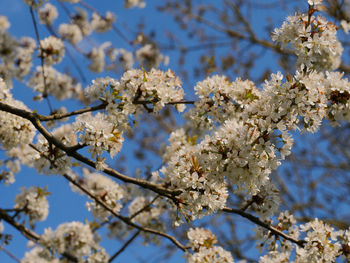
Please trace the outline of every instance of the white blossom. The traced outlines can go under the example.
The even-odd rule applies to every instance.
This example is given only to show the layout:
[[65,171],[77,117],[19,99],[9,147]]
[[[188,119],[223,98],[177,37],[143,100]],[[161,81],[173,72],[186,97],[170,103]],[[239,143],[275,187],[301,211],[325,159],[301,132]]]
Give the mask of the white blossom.
[[32,262],[41,263],[60,263],[60,260],[56,258],[53,257],[49,252],[42,248],[38,246],[36,246],[28,252],[26,252],[23,259],[21,259],[21,263],[34,263]]
[[93,158],[95,158],[102,155],[103,151],[106,151],[110,154],[111,158],[120,151],[124,140],[122,136],[122,133],[114,123],[110,121],[106,115],[102,113],[98,113],[94,116],[90,113],[86,113],[77,117],[73,127],[76,132],[81,132],[79,136],[81,144],[89,145],[88,151],[91,152]]
[[345,230],[343,234],[340,238],[343,251],[343,253],[342,258],[346,258],[346,260],[350,261],[350,228],[346,230]]
[[224,123],[224,121],[232,118],[241,112],[251,103],[260,97],[260,92],[257,87],[255,87],[254,83],[248,80],[242,80],[238,78],[232,83],[224,76],[215,75],[205,79],[205,80],[197,83],[195,87],[196,94],[199,98],[199,101],[195,102],[195,107],[188,112],[186,117],[194,124],[193,126],[203,130],[209,129],[210,130],[219,123]]
[[8,20],[6,16],[0,16],[0,33],[5,33],[3,32],[7,31],[10,26],[10,22]]
[[[56,230],[53,231],[51,228],[45,229],[44,234],[42,234],[40,238],[39,243],[49,254],[55,255],[56,253],[61,254],[67,253],[77,258],[79,262],[84,262],[84,259],[88,259],[88,263],[107,263],[109,258],[105,250],[99,246],[95,240],[92,232],[89,226],[80,222],[72,222],[59,225]],[[95,254],[101,254],[99,255],[93,255]]]
[[347,20],[342,20],[340,24],[346,34],[348,34],[350,30],[350,22],[345,21]]
[[75,44],[76,44],[82,40],[83,36],[81,31],[78,25],[74,24],[60,24],[58,31],[62,38],[69,41],[70,43]]
[[[287,21],[283,23],[282,27],[279,29],[275,29],[272,38],[273,40],[282,44],[282,48],[289,44],[294,50],[297,57],[297,67],[304,65],[310,69],[314,69],[318,71],[335,70],[340,64],[340,59],[343,49],[341,44],[336,37],[337,29],[335,25],[327,21],[321,16],[312,16],[309,23],[307,15],[297,15],[287,17]],[[314,3],[321,1],[310,1]]]
[[270,251],[269,254],[261,257],[260,256],[259,263],[276,263],[289,262],[290,254],[289,252],[288,252]]
[[42,94],[45,92],[50,95],[54,96],[57,100],[62,100],[73,97],[80,97],[82,93],[81,84],[79,83],[75,83],[74,79],[67,74],[63,74],[57,71],[51,67],[44,67],[45,81],[45,87],[44,83],[41,66],[38,66],[32,76],[29,80],[27,84],[34,90],[41,93],[38,98],[42,100]]
[[91,61],[90,66],[89,64],[89,69],[94,72],[101,72],[104,70],[105,64],[105,49],[111,45],[111,43],[110,42],[106,42],[101,45],[101,46],[97,48],[93,48],[88,55],[88,57]]
[[46,219],[48,215],[49,209],[49,204],[46,197],[49,193],[44,189],[37,187],[31,187],[27,189],[22,187],[20,194],[16,195],[15,202],[16,203],[14,207],[16,209],[22,210],[22,214],[23,213],[29,216],[29,224],[33,225],[35,221],[42,221]]
[[189,263],[200,263],[204,262],[223,263],[234,263],[233,259],[230,253],[219,246],[213,246],[217,241],[215,236],[210,231],[203,228],[197,228],[193,229],[191,228],[187,233],[190,242],[190,246],[194,253],[193,254],[187,253],[186,256],[186,261]]
[[[101,100],[108,103],[106,108],[108,115],[113,123],[117,126],[120,131],[126,130],[131,126],[129,117],[137,118],[138,115],[143,112],[145,108],[150,112],[159,112],[167,103],[178,102],[182,100],[184,95],[184,91],[181,87],[181,82],[179,78],[175,76],[173,72],[169,70],[165,72],[153,69],[149,72],[138,70],[130,70],[124,73],[120,81],[108,77],[104,78],[96,79],[91,86],[86,89],[85,94],[91,101]],[[176,104],[177,111],[183,111],[185,106],[182,104]]]
[[[277,251],[286,252],[285,256],[289,255],[289,254],[294,248],[294,244],[286,239],[281,239],[277,236],[273,235],[270,231],[261,227],[257,227],[253,230],[255,231],[255,235],[257,242],[257,248],[261,251],[264,246],[269,251]],[[275,227],[277,229],[283,232],[287,232],[289,236],[295,239],[298,239],[300,235],[298,227],[296,225],[296,221],[293,215],[290,214],[288,210],[280,213],[277,219],[277,225],[273,224],[273,220],[268,218],[264,218],[264,222]],[[271,257],[274,257],[278,255],[278,253],[276,254],[272,253],[265,257],[265,260]]]
[[44,39],[40,41],[40,43],[45,64],[49,66],[50,65],[58,63],[63,59],[65,53],[65,49],[64,44],[61,39],[57,38],[53,36],[49,36],[49,37]]
[[147,5],[146,4],[143,0],[125,0],[125,8],[132,8],[134,7],[143,8]]
[[[31,122],[25,119],[15,115],[2,111],[0,111],[0,141],[1,145],[4,149],[9,150],[21,144],[27,144],[31,142],[35,134],[35,129]],[[2,79],[0,77],[0,102],[4,103],[16,108],[26,110],[30,110],[23,103],[17,100],[13,99],[12,95],[9,89]]]
[[211,248],[200,248],[199,251],[191,255],[192,254],[187,254],[186,259],[188,263],[200,263],[204,262],[219,263],[233,263],[234,261],[231,254],[227,251],[220,247],[215,246]]
[[88,13],[84,10],[84,9],[76,7],[78,8],[75,8],[76,12],[76,15],[72,16],[71,19],[71,23],[77,25],[79,28],[83,36],[87,36],[90,35],[93,29],[91,24],[89,21]]
[[251,197],[253,202],[252,207],[255,211],[259,217],[260,219],[264,219],[274,215],[277,210],[278,209],[281,202],[280,196],[279,192],[272,182],[268,181],[265,185],[261,186],[258,193],[252,197]]
[[58,13],[57,8],[49,3],[48,3],[41,8],[38,11],[39,22],[42,24],[44,24],[51,25],[56,18],[58,17]]
[[0,165],[2,168],[3,169],[0,174],[1,174],[0,180],[3,181],[6,186],[15,182],[15,179],[14,174],[19,172],[20,170],[20,164],[19,160],[7,159],[9,160],[2,161],[4,160],[0,160]]
[[29,37],[24,37],[20,40],[19,44],[16,49],[15,63],[15,67],[13,68],[13,72],[16,77],[20,79],[21,79],[29,74],[32,66],[33,64],[33,56],[36,46],[34,39],[33,39]]
[[308,0],[308,4],[310,5],[314,5],[313,6],[322,4],[322,1],[324,0]]
[[331,120],[333,125],[336,125],[343,121],[350,121],[350,101],[349,103],[350,95],[350,83],[348,79],[343,77],[344,74],[339,72],[327,72],[324,82],[325,87],[327,92],[326,94],[329,102],[328,107],[327,118]]
[[189,246],[190,244],[191,249],[195,251],[199,249],[200,247],[204,247],[209,248],[218,242],[217,241],[216,236],[208,230],[203,228],[190,228],[188,232],[187,231],[187,236],[190,242]]
[[303,248],[297,246],[296,253],[296,258],[295,263],[312,262],[334,262],[336,257],[340,255],[342,249],[341,245],[337,240],[338,236],[342,236],[342,231],[336,231],[330,226],[317,219],[317,218],[313,221],[300,226],[300,232],[306,232],[307,236],[305,238],[306,243],[304,244]]
[[92,15],[91,23],[92,29],[99,33],[103,33],[111,29],[116,19],[116,17],[113,13],[108,11],[104,17],[102,17],[98,14],[94,12]]
[[[47,175],[52,174],[59,174],[70,173],[72,168],[72,158],[66,155],[66,153],[61,150],[47,141],[45,137],[41,134],[37,137],[37,141],[34,147],[41,153],[34,151],[33,156],[23,156],[22,158],[27,158],[29,157],[28,162],[32,158],[34,159],[31,165],[39,172]],[[77,138],[71,124],[65,124],[51,131],[51,133],[57,140],[61,141],[64,145],[68,146],[72,146],[77,144]],[[27,151],[30,153],[30,150]]]
[[112,49],[107,51],[107,54],[112,62],[116,61],[116,63],[121,63],[124,70],[125,71],[132,69],[132,67],[134,63],[133,53],[128,51],[124,49]]
[[119,82],[118,81],[114,79],[109,77],[104,77],[106,78],[98,78],[92,81],[92,85],[88,86],[85,90],[84,93],[87,98],[92,102],[100,100],[111,102],[112,100],[112,94],[117,86],[119,86]]
[[[153,104],[152,112],[158,112],[166,103],[173,102],[181,101],[184,96],[184,92],[181,86],[181,82],[179,78],[175,76],[174,72],[168,70],[165,72],[156,69],[152,69],[149,73],[141,70],[130,70],[124,73],[121,79],[120,84],[119,90],[123,90],[123,96],[128,103],[133,103],[134,101],[147,102]],[[183,108],[178,108],[179,111],[183,110]]]
[[163,56],[155,45],[150,44],[146,44],[146,45],[136,51],[136,59],[139,63],[141,65],[149,69],[154,68],[158,68],[159,66],[162,62],[166,65],[168,64],[169,60],[168,56]]

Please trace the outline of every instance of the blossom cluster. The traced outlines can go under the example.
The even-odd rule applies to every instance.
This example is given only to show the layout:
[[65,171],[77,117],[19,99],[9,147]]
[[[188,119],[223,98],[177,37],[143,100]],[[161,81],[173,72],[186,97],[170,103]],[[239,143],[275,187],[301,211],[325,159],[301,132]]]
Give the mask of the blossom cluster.
[[[292,242],[284,239],[277,240],[271,233],[265,229],[258,227],[253,230],[255,230],[255,236],[257,240],[257,247],[260,251],[264,248],[266,248],[270,251],[274,251],[287,252],[292,250],[293,248]],[[265,218],[264,222],[270,225],[275,225],[275,228],[283,232],[283,231],[287,232],[289,236],[293,238],[298,239],[300,235],[298,228],[296,225],[296,220],[293,215],[290,214],[288,210],[284,212],[281,212],[277,218],[277,224],[273,224],[273,220],[270,218]]]
[[[260,243],[259,246],[261,248],[265,245],[270,253],[260,258],[259,262],[263,263],[272,262],[293,262],[297,263],[308,262],[335,262],[336,258],[341,256],[347,258],[349,257],[348,249],[349,247],[349,230],[336,230],[329,225],[316,218],[316,219],[303,225],[297,226],[294,217],[287,212],[280,214],[276,228],[281,231],[286,231],[289,235],[291,237],[296,239],[304,235],[304,242],[302,246],[299,246],[283,239],[278,239],[268,231],[259,228],[256,235]],[[295,248],[295,260],[291,260],[294,256],[293,251]],[[272,224],[272,220],[270,220],[269,224]]]
[[75,262],[104,263],[108,262],[109,257],[105,250],[99,246],[95,239],[92,231],[89,226],[80,222],[73,222],[69,223],[65,223],[58,226],[56,230],[52,230],[51,228],[45,229],[44,233],[40,237],[39,243],[41,247],[34,247],[30,252],[26,253],[21,262],[27,263],[28,262],[42,262],[59,263],[58,256],[63,255],[76,259]]
[[[31,143],[35,134],[35,129],[33,125],[27,120],[18,116],[2,111],[0,111],[0,141],[1,145],[4,149],[9,150],[21,144],[26,144]],[[0,102],[4,103],[19,109],[28,110],[28,109],[23,102],[14,99],[8,87],[2,79],[0,79]]]
[[[40,173],[49,174],[59,174],[70,173],[72,166],[72,158],[66,155],[62,150],[48,142],[44,136],[40,134],[37,138],[37,141],[35,145],[35,150],[33,149],[32,151],[34,168]],[[52,131],[52,135],[63,143],[67,146],[72,146],[77,144],[77,137],[75,133],[70,124],[64,124],[57,128]],[[33,151],[35,152],[33,155]]]
[[[101,100],[108,103],[106,109],[111,121],[115,124],[121,132],[130,127],[129,118],[136,119],[139,114],[145,109],[148,111],[157,112],[161,110],[167,103],[178,102],[183,99],[184,93],[179,78],[175,76],[173,72],[169,70],[165,72],[156,69],[152,69],[149,73],[141,70],[130,70],[124,73],[120,81],[108,77],[103,79],[97,79],[85,91],[86,96],[92,101]],[[179,111],[184,111],[184,104],[177,104],[176,106]],[[148,105],[153,105],[152,109]]]
[[154,45],[150,44],[146,44],[135,52],[136,58],[140,65],[142,65],[147,68],[158,68],[159,66],[162,62],[166,65],[168,64],[169,60],[168,56],[163,56],[160,52],[160,50]]
[[64,44],[62,40],[53,36],[49,36],[49,37],[44,39],[40,41],[40,45],[43,58],[45,64],[49,66],[53,64],[60,63],[63,58],[65,54],[65,49]]
[[6,186],[15,182],[15,179],[14,174],[19,172],[20,170],[20,164],[19,160],[14,159],[14,161],[12,158],[5,160],[0,160],[0,166],[1,166],[3,170],[0,173],[0,180],[3,181]]
[[[167,103],[182,101],[184,93],[180,86],[182,82],[170,71],[164,72],[157,70],[147,72],[139,70],[132,70],[125,73],[120,82],[111,78],[97,79],[86,91],[87,97],[92,101],[99,99],[107,103],[107,114],[101,113],[94,114],[86,113],[78,116],[72,125],[66,124],[51,132],[54,136],[68,146],[77,145],[77,135],[79,136],[80,144],[88,147],[89,151],[96,160],[98,169],[103,171],[105,160],[102,152],[108,152],[112,157],[121,150],[123,139],[122,132],[130,127],[130,118],[135,118],[141,113],[143,108],[156,112],[160,110]],[[62,174],[70,171],[71,159],[64,152],[48,142],[43,136],[39,134],[34,150],[26,144],[32,141],[34,134],[34,127],[27,121],[19,117],[8,118],[12,115],[4,112],[5,117],[2,123],[10,122],[7,126],[2,124],[3,134],[3,143],[4,147],[9,149],[23,143],[19,149],[7,154],[19,160],[24,164],[35,167],[41,173],[49,174],[56,173]],[[27,84],[42,93],[46,91],[60,99],[64,99],[68,97],[81,95],[80,85],[75,85],[70,77],[59,73],[50,67],[45,67],[45,88],[40,66],[37,71]],[[4,87],[2,95],[3,102],[15,103],[21,108],[20,102],[13,100],[4,83]],[[9,125],[20,134],[15,136],[9,133]],[[185,105],[177,104],[178,110],[182,111]],[[147,107],[147,105],[153,105],[152,109]],[[21,121],[18,125],[12,123]]]
[[[59,72],[52,67],[44,66],[44,69],[40,66],[38,66],[35,71],[29,79],[27,85],[35,91],[40,93],[36,99],[42,99],[43,94],[49,94],[53,96],[58,100],[62,100],[74,97],[75,98],[80,98],[82,95],[82,89],[80,83],[75,83],[74,79],[70,76],[66,74],[63,74]],[[44,78],[43,76],[43,72],[44,71]]]
[[152,226],[152,223],[159,217],[161,213],[161,209],[159,207],[155,206],[151,206],[150,201],[148,201],[145,197],[141,196],[140,196],[136,198],[129,204],[128,211],[129,209],[129,215],[133,218],[132,221],[138,223],[143,226]]
[[208,230],[202,228],[198,228],[192,229],[192,228],[187,232],[187,236],[189,240],[189,245],[193,251],[193,254],[187,253],[186,255],[186,259],[188,263],[199,263],[203,262],[224,263],[233,263],[234,261],[230,253],[219,246],[213,246],[217,241],[215,235]]
[[34,39],[29,37],[23,37],[19,40],[17,40],[8,33],[7,30],[10,26],[10,24],[5,16],[0,16],[0,59],[2,62],[0,65],[0,72],[2,77],[5,81],[7,85],[12,86],[12,78],[16,78],[22,80],[24,76],[28,75],[33,64],[32,61],[36,46]]
[[199,100],[195,102],[195,107],[189,110],[187,114],[187,117],[194,127],[197,127],[201,130],[211,130],[219,124],[236,116],[236,118],[238,113],[243,111],[251,102],[260,97],[260,92],[253,82],[248,80],[242,80],[238,78],[232,83],[224,76],[214,75],[200,82],[198,82],[194,88],[199,99]]
[[[72,161],[71,157],[68,157],[65,152],[60,149],[47,141],[45,137],[41,134],[39,134],[36,139],[36,143],[32,143],[31,147],[29,144],[22,144],[17,147],[10,150],[6,153],[9,157],[15,160],[19,160],[20,163],[29,167],[33,167],[39,172],[47,175],[52,174],[62,174],[71,172],[72,168]],[[77,139],[76,135],[73,131],[72,126],[68,124],[64,124],[57,128],[52,130],[52,135],[63,143],[67,146],[72,146],[77,144]]]
[[29,224],[32,225],[37,221],[41,221],[45,220],[48,215],[49,211],[49,204],[46,197],[49,193],[46,190],[39,187],[31,187],[27,189],[25,188],[20,189],[22,192],[16,196],[15,200],[15,204],[14,208],[19,210],[29,217]]
[[[226,188],[227,180],[234,186],[236,191],[245,193],[259,200],[258,196],[264,196],[265,202],[255,203],[256,211],[265,216],[270,215],[277,209],[279,200],[269,179],[270,173],[276,169],[291,151],[293,140],[289,132],[295,130],[314,132],[318,130],[324,118],[328,118],[335,124],[341,121],[348,120],[350,83],[342,74],[335,72],[319,72],[302,67],[293,76],[287,75],[285,80],[280,72],[271,75],[271,79],[264,82],[262,90],[258,90],[251,82],[238,79],[231,83],[223,77],[217,76],[209,77],[204,81],[197,84],[196,89],[200,99],[188,113],[189,125],[189,133],[185,134],[184,130],[175,132],[170,137],[171,143],[164,156],[164,160],[167,164],[160,170],[170,188],[182,190],[181,196],[181,209],[186,216],[190,215],[194,218],[206,214],[210,214],[224,207],[227,197]],[[191,132],[202,137],[202,141],[188,139]],[[213,129],[212,133],[203,135],[202,128]],[[271,194],[271,204],[267,205],[269,198]],[[269,189],[268,193],[263,189]],[[193,122],[195,126],[191,129]],[[270,211],[266,210],[269,206]]]
[[125,0],[125,7],[128,8],[138,7],[139,8],[144,8],[146,4],[143,0]]
[[44,24],[51,25],[56,18],[58,17],[58,13],[57,8],[53,5],[49,3],[46,4],[38,10],[39,23]]
[[[311,69],[319,71],[328,70],[335,70],[340,64],[341,56],[343,48],[336,36],[337,31],[337,27],[321,16],[311,16],[303,14],[295,14],[297,15],[287,17],[287,21],[283,23],[282,27],[274,31],[272,38],[275,41],[282,44],[282,48],[289,44],[293,49],[297,57],[297,67],[304,65]],[[308,1],[313,3],[314,5],[321,1]]]
[[97,113],[94,117],[91,113],[86,113],[77,117],[75,122],[73,125],[75,132],[79,133],[80,142],[81,144],[89,146],[89,150],[93,158],[100,157],[105,150],[110,154],[111,158],[117,153],[121,150],[122,145],[123,141],[122,133],[115,124],[112,123],[105,114],[101,113]]

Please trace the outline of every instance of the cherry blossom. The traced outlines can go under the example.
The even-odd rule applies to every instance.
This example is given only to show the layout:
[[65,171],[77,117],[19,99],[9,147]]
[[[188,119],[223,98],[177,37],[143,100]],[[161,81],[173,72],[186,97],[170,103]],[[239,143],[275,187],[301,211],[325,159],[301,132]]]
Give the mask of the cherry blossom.
[[[185,94],[180,78],[170,69],[156,69],[162,64],[167,67],[169,58],[161,53],[157,45],[141,35],[130,41],[115,28],[116,15],[108,10],[104,15],[83,3],[69,16],[69,20],[56,26],[58,33],[40,40],[27,37],[16,40],[8,31],[10,24],[6,17],[0,15],[0,73],[3,78],[0,82],[0,145],[6,152],[6,159],[0,161],[2,167],[0,179],[7,185],[13,183],[22,165],[34,168],[39,173],[50,175],[55,174],[70,181],[73,190],[88,196],[86,206],[96,221],[89,223],[74,222],[60,224],[55,231],[47,227],[42,235],[29,235],[24,223],[19,228],[38,243],[26,254],[21,262],[62,262],[71,257],[77,262],[106,263],[110,257],[98,243],[99,239],[95,232],[103,223],[108,223],[109,236],[124,238],[133,226],[138,229],[146,242],[160,243],[158,236],[166,237],[184,251],[187,262],[234,262],[230,252],[225,250],[212,232],[203,228],[190,228],[187,233],[188,245],[184,246],[167,233],[168,227],[162,219],[168,215],[175,226],[185,221],[192,224],[196,219],[227,210],[228,197],[240,196],[246,203],[244,208],[234,210],[260,226],[255,229],[258,248],[267,250],[258,262],[335,262],[340,256],[350,260],[350,230],[337,229],[317,219],[301,223],[287,211],[277,214],[281,202],[280,191],[270,175],[277,170],[292,150],[295,131],[317,133],[325,119],[332,125],[340,125],[350,120],[350,84],[344,73],[335,71],[340,66],[343,48],[337,37],[337,26],[316,13],[323,0],[308,0],[308,14],[297,13],[286,18],[281,27],[274,30],[271,38],[283,49],[289,47],[296,56],[295,72],[283,73],[279,71],[271,73],[259,87],[249,79],[237,78],[233,81],[223,75],[210,75],[195,85],[195,101],[185,101]],[[109,161],[113,161],[135,128],[145,114],[156,116],[166,107],[174,107],[180,114],[186,109],[185,104],[193,104],[185,114],[185,124],[170,133],[168,144],[163,149],[160,168],[150,171],[151,177],[146,180],[124,175],[111,168]],[[5,221],[16,226],[12,221],[24,216],[33,229],[36,222],[45,220],[49,212],[46,188],[26,187],[16,196],[14,208],[10,210],[16,214]],[[83,91],[82,84],[69,74],[59,72],[60,64],[65,58],[67,41],[89,61],[88,70],[100,74]],[[50,115],[40,114],[12,96],[11,89],[18,79],[37,93],[36,100],[48,100]],[[93,31],[103,34],[112,28],[129,44],[128,48],[116,48],[108,41],[88,49],[85,54],[79,47]],[[37,12],[40,23],[54,30],[53,23],[58,16],[57,7],[44,1],[24,0],[31,10]],[[53,110],[50,103],[51,96],[57,100],[74,99],[85,104],[85,108],[71,112],[61,105]],[[125,0],[125,8],[146,7],[143,0]],[[120,77],[107,76],[104,71],[112,68],[124,70]],[[343,19],[340,24],[346,34],[349,30],[349,23]],[[35,54],[39,56],[41,65],[33,68]],[[72,4],[78,4],[80,0],[64,0]],[[146,194],[134,185],[151,191]],[[0,220],[0,234],[5,230]],[[107,174],[122,181],[117,183]],[[140,68],[133,68],[136,60]],[[253,214],[245,214],[248,207]]]

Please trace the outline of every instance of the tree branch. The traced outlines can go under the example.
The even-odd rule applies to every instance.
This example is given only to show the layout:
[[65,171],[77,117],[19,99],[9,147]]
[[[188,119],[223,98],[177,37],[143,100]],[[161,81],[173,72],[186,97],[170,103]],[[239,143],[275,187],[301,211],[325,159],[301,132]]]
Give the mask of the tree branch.
[[127,217],[125,217],[117,213],[107,205],[101,200],[90,192],[88,189],[77,182],[67,174],[63,174],[63,175],[66,179],[77,187],[96,202],[108,211],[114,216],[118,218],[126,224],[144,232],[146,232],[164,237],[168,239],[179,248],[183,251],[187,250],[185,246],[184,246],[174,237],[166,233],[152,229],[152,228],[143,227],[139,225],[134,223]]
[[304,247],[304,244],[307,242],[303,240],[298,240],[286,234],[272,226],[260,220],[259,218],[245,212],[239,209],[229,208],[226,207],[221,210],[224,212],[236,214],[237,214],[262,227],[269,230],[274,234],[282,237],[285,239],[290,241],[296,244],[301,247]]
[[40,236],[34,232],[26,228],[24,225],[20,224],[13,219],[6,211],[0,208],[0,219],[4,220],[6,222],[14,227],[26,237],[26,238],[31,240],[35,242],[36,243],[40,238]]
[[[90,166],[91,167],[96,168],[95,162],[76,152],[77,146],[73,146],[71,147],[67,146],[51,134],[41,123],[39,119],[38,114],[25,110],[16,108],[7,104],[0,102],[0,110],[8,112],[26,119],[30,121],[34,126],[46,139],[50,143],[51,143],[63,151],[68,155]],[[122,181],[127,183],[131,183],[142,187],[151,190],[176,202],[177,200],[176,196],[182,192],[179,190],[171,190],[156,184],[151,183],[146,180],[138,179],[127,176],[111,168],[108,167],[103,169],[102,173],[103,172]]]

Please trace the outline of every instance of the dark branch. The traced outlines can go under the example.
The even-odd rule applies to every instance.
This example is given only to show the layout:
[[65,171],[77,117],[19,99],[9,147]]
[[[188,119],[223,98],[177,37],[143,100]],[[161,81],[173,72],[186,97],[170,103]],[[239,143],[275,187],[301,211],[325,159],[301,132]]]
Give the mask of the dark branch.
[[301,247],[304,247],[304,244],[307,242],[303,240],[298,240],[286,234],[272,226],[260,220],[259,218],[245,212],[239,209],[229,208],[225,208],[221,211],[236,214],[237,214],[262,227],[269,230],[274,234],[282,237],[285,239],[290,241],[296,244]]

